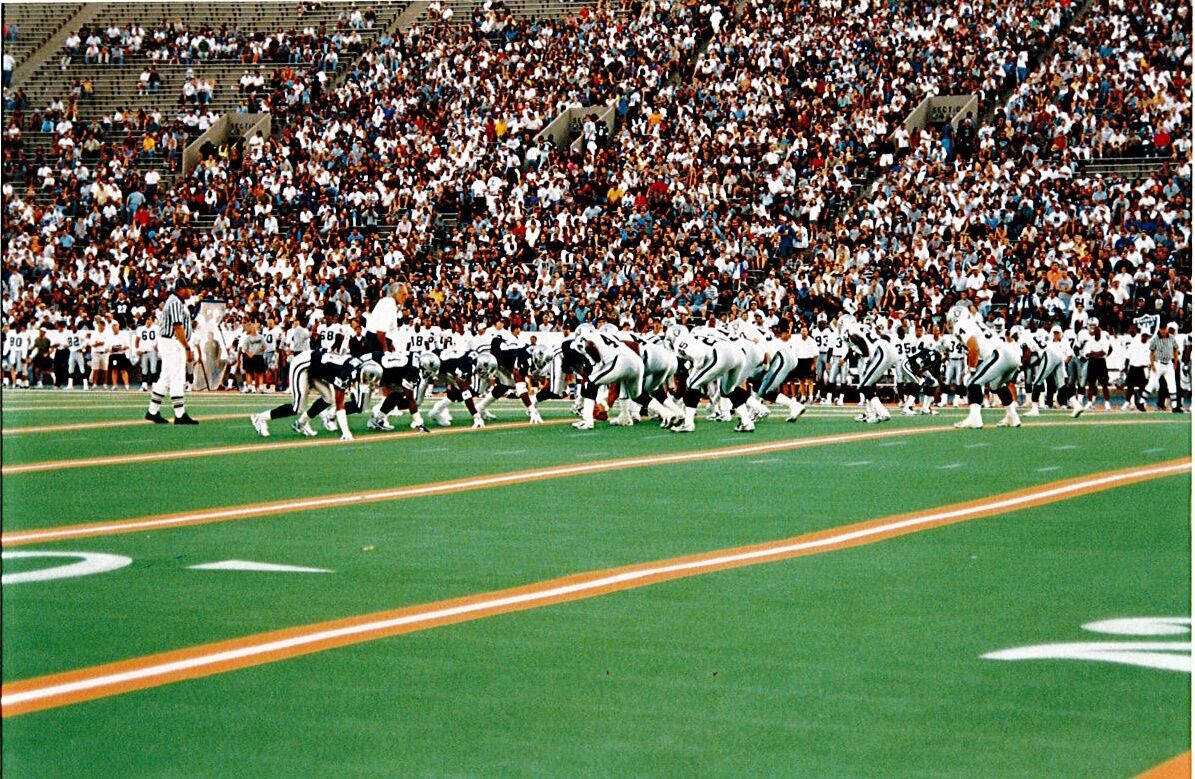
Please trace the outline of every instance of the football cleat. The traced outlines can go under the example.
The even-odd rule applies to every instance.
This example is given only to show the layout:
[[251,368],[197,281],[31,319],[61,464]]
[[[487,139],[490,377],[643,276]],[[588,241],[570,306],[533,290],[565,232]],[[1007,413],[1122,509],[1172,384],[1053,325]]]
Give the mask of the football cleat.
[[579,430],[592,430],[594,427],[594,423],[588,420],[580,419],[572,423],[573,427]]
[[174,424],[179,425],[199,425],[198,421],[190,417],[187,413],[182,414],[184,415],[174,418]]
[[151,414],[147,412],[144,418],[148,421],[152,422],[155,424],[167,424],[167,420],[166,420],[158,413]]
[[869,421],[868,415],[864,413],[860,413],[854,417],[855,421],[860,422],[865,422]]
[[393,426],[382,415],[373,415],[367,422],[366,426],[368,430],[377,431],[381,431],[394,430]]
[[1071,414],[1072,418],[1076,418],[1080,416],[1084,412],[1084,408],[1081,404],[1077,404],[1073,406]]
[[1032,407],[1024,413],[1025,416],[1034,417],[1040,416],[1040,411],[1038,407]]
[[528,410],[529,422],[533,425],[543,424],[544,421],[538,409],[534,407],[529,407]]
[[954,422],[954,427],[960,429],[981,429],[983,426],[982,420],[974,420],[968,417],[955,423]]
[[452,424],[452,416],[445,408],[443,411],[433,416],[434,421],[440,426],[447,427]]
[[262,437],[269,437],[270,434],[268,426],[268,416],[265,414],[254,414],[250,416],[250,418],[252,424],[257,433]]
[[902,407],[902,414],[906,416],[916,416],[917,412],[913,409],[908,407]]
[[785,422],[794,422],[802,416],[806,412],[806,407],[804,404],[796,403],[792,408],[786,418]]
[[1006,416],[996,423],[996,427],[1004,427],[1019,428],[1022,424],[1020,418],[1010,418]]
[[335,416],[335,413],[332,409],[328,409],[320,413],[320,419],[324,429],[330,432],[335,432],[338,428]]
[[482,412],[482,417],[487,421],[492,421],[497,419],[497,416],[491,412],[487,410]]
[[424,433],[430,433],[431,431],[424,425],[417,425],[419,426],[412,425],[412,429],[419,432]]
[[317,431],[311,427],[310,423],[305,421],[301,423],[299,420],[295,420],[292,424],[292,430],[302,435],[309,437],[314,437],[318,435]]
[[678,433],[687,433],[694,432],[695,428],[694,424],[682,421],[671,429]]
[[740,422],[736,425],[735,430],[737,432],[755,432],[755,426],[752,420],[740,420]]

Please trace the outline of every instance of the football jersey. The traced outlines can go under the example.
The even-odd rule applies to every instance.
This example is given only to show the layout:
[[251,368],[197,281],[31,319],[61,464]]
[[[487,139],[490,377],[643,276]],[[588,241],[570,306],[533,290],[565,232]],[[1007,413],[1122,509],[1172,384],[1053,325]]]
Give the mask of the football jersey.
[[320,380],[339,390],[348,391],[358,380],[363,363],[361,359],[345,354],[325,353],[318,349],[311,352],[310,375],[313,380]]
[[995,333],[981,323],[978,319],[969,316],[961,319],[955,324],[955,333],[961,340],[965,348],[968,341],[974,339],[978,352],[979,359],[985,359],[997,348],[1002,341]]
[[440,375],[467,382],[471,379],[476,362],[472,352],[461,349],[447,349],[440,352]]
[[265,347],[265,352],[268,353],[277,351],[281,344],[283,339],[283,332],[281,328],[276,327],[274,328],[268,328],[262,331]]
[[66,339],[67,348],[72,352],[81,352],[89,337],[89,332],[85,329],[68,331]]
[[320,325],[318,332],[318,346],[323,352],[328,353],[346,354],[349,350],[349,342],[353,334],[350,328],[345,325],[337,323],[333,324]]
[[840,331],[834,331],[831,336],[830,342],[832,354],[837,357],[841,357],[846,356],[849,350],[849,342],[846,334]]
[[157,329],[151,326],[142,326],[136,330],[137,346],[138,353],[143,354],[153,353],[157,351]]
[[27,346],[26,333],[13,331],[8,334],[5,344],[5,352],[13,357],[24,356]]
[[415,353],[405,352],[403,353],[390,353],[382,355],[374,355],[376,361],[381,365],[383,370],[380,384],[390,387],[400,387],[409,391],[413,391],[419,386],[421,378],[418,363],[413,359]]
[[439,348],[440,328],[436,327],[430,327],[428,328],[420,328],[412,333],[410,341],[410,350],[418,352],[427,351],[432,351]]
[[812,337],[817,344],[819,353],[824,354],[829,352],[834,342],[834,332],[828,328],[817,328],[812,333]]

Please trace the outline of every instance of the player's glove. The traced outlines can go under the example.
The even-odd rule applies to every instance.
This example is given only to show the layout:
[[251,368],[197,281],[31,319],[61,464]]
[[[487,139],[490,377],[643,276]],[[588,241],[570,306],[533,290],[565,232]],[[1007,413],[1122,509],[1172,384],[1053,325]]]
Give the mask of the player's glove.
[[340,440],[343,441],[350,441],[354,440],[353,434],[346,432],[341,435]]
[[422,424],[414,428],[414,429],[422,433],[429,433],[431,432],[426,426]]
[[474,429],[482,429],[486,427],[484,420],[480,414],[474,416],[474,421],[472,427]]

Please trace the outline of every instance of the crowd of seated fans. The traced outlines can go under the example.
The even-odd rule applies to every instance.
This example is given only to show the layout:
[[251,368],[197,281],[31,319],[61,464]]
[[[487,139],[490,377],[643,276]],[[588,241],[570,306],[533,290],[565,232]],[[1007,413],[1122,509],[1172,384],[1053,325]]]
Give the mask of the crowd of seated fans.
[[[44,112],[58,141],[41,161],[53,177],[51,204],[5,183],[4,311],[29,316],[102,314],[115,287],[138,297],[183,274],[245,316],[286,322],[318,315],[329,301],[359,316],[387,280],[402,279],[412,291],[404,314],[427,321],[508,319],[526,329],[572,327],[599,314],[634,327],[682,308],[695,318],[761,311],[769,323],[790,327],[824,312],[898,311],[932,326],[950,302],[964,296],[1014,322],[1036,316],[1070,326],[1076,311],[1096,312],[1114,332],[1139,313],[1157,313],[1190,329],[1190,10],[1173,0],[1098,0],[1069,31],[1078,3],[1058,0],[1027,6],[979,0],[959,4],[865,0],[749,0],[740,8],[720,0],[646,1],[622,8],[586,7],[564,20],[526,20],[489,1],[464,25],[433,3],[425,22],[342,63],[345,79],[332,89],[324,71],[287,63],[249,91],[277,118],[274,133],[208,149],[193,173],[170,190],[151,189],[136,165],[149,135],[165,155],[161,117],[121,117],[121,131],[92,133],[70,121],[68,106]],[[906,132],[903,121],[925,96],[975,94],[975,114]],[[536,136],[565,108],[584,108],[576,154]],[[1144,176],[1088,173],[1090,160],[1150,157],[1155,163]],[[21,181],[39,176],[27,163]]]
[[85,26],[69,34],[63,43],[60,62],[64,69],[72,63],[121,65],[133,62],[192,65],[210,61],[239,61],[245,63],[332,63],[334,67],[340,52],[359,52],[363,45],[362,30],[373,30],[376,18],[372,11],[355,10],[330,30],[324,24],[307,26],[300,30],[274,32],[243,30],[237,25],[193,26],[179,19],[162,22],[148,29],[139,23],[124,27],[114,24],[103,27]]

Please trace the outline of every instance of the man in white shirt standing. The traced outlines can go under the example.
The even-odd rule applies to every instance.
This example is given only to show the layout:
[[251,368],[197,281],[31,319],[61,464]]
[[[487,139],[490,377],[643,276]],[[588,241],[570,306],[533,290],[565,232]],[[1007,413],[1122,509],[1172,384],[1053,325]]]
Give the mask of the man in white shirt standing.
[[392,334],[398,329],[398,300],[403,292],[402,285],[390,282],[383,290],[383,294],[366,318],[365,325],[365,352],[393,352]]
[[1140,411],[1145,411],[1145,392],[1152,355],[1150,348],[1151,335],[1147,332],[1138,333],[1137,324],[1130,324],[1125,348],[1126,352],[1125,367],[1126,372],[1125,387],[1125,400],[1121,410],[1128,410],[1135,408]]
[[91,385],[96,388],[107,383],[109,366],[108,347],[109,333],[103,320],[96,318],[96,329],[91,333],[89,340],[91,376]]
[[129,390],[129,374],[131,366],[129,359],[132,347],[132,341],[128,332],[122,331],[118,322],[113,321],[108,338],[109,367],[110,383],[114,390],[119,382],[125,390]]
[[1086,369],[1088,406],[1093,402],[1098,388],[1102,388],[1105,411],[1111,410],[1107,359],[1112,350],[1112,338],[1102,330],[1097,319],[1093,317],[1087,321],[1088,335],[1083,344],[1082,354],[1086,357],[1087,363]]

